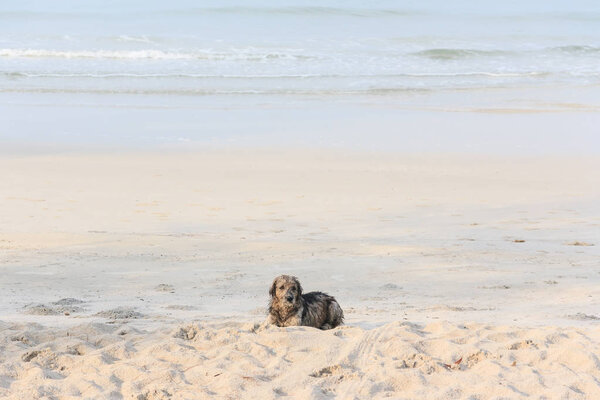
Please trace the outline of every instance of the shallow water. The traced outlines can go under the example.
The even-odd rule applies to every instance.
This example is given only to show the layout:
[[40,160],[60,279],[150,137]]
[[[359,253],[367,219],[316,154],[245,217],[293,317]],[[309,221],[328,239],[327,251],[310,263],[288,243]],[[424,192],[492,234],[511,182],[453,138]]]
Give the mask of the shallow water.
[[558,2],[451,2],[432,1],[420,3],[337,1],[312,2],[304,1],[230,1],[208,2],[178,1],[81,2],[10,1],[0,5],[0,100],[2,119],[8,122],[0,136],[6,146],[77,145],[118,147],[168,145],[273,145],[332,146],[427,151],[590,152],[600,148],[594,137],[600,118],[600,4],[590,1]]

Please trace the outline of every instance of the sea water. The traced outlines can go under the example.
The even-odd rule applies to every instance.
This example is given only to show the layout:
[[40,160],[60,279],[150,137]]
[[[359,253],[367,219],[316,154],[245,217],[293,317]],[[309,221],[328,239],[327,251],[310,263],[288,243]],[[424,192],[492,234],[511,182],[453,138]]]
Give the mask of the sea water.
[[209,145],[335,147],[419,151],[498,152],[600,152],[600,19],[599,1],[318,1],[287,0],[205,1],[8,0],[0,2],[0,144],[7,151],[44,146],[129,147],[177,146],[188,147]]

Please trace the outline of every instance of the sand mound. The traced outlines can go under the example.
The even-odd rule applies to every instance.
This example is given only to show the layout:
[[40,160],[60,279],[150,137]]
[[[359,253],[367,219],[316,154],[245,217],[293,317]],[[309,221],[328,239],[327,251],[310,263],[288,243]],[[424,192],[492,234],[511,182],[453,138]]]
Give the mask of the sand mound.
[[113,320],[128,319],[135,319],[144,318],[145,315],[137,311],[133,308],[127,307],[118,307],[113,309],[99,312],[94,315],[96,316]]
[[447,323],[438,323],[425,326],[395,322],[368,331],[347,325],[327,332],[304,327],[282,328],[259,328],[253,324],[190,324],[166,328],[149,333],[116,324],[87,324],[67,329],[44,328],[38,325],[9,325],[0,334],[0,397],[12,399],[64,399],[77,397],[94,398],[158,399],[238,398],[265,399],[287,396],[294,398],[428,398],[432,399],[461,398],[483,399],[533,397],[587,399],[600,397],[600,329],[548,328],[527,329],[481,325],[458,326]]
[[49,304],[29,304],[23,307],[23,312],[32,315],[62,315],[60,314],[68,315],[84,311],[84,308],[76,305],[84,303],[83,301],[73,298],[64,298]]
[[58,305],[62,305],[64,306],[69,305],[80,304],[84,303],[84,301],[74,298],[63,298],[51,304]]

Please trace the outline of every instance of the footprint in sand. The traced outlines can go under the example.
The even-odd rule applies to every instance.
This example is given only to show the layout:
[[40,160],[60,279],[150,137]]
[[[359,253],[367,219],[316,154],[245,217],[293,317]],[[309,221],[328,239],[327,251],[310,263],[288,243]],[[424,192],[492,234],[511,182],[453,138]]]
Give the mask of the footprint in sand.
[[504,285],[486,286],[481,286],[478,288],[485,289],[501,289],[506,290],[511,288],[511,286],[504,284]]
[[351,369],[340,365],[331,365],[333,366],[328,366],[321,369],[308,375],[316,378],[325,378],[331,376],[336,376],[339,381],[350,378],[357,378],[358,374]]
[[177,330],[173,336],[173,337],[182,339],[187,340],[192,340],[200,333],[201,329],[201,328],[195,325],[188,325],[190,326],[185,326],[181,327]]
[[194,310],[198,308],[197,307],[189,305],[182,305],[174,304],[172,305],[168,305],[165,307],[164,308],[169,310],[188,311]]
[[161,292],[165,292],[174,293],[175,291],[175,289],[173,285],[167,284],[159,284],[153,289],[156,291]]
[[538,346],[531,340],[524,340],[524,341],[513,343],[509,348],[509,350],[518,350],[530,348],[538,349]]
[[385,290],[400,290],[403,288],[393,283],[388,283],[381,286],[380,285],[380,289]]
[[573,315],[568,315],[567,318],[575,320],[585,321],[588,320],[588,321],[595,320],[600,320],[600,318],[599,316],[582,313],[578,313]]

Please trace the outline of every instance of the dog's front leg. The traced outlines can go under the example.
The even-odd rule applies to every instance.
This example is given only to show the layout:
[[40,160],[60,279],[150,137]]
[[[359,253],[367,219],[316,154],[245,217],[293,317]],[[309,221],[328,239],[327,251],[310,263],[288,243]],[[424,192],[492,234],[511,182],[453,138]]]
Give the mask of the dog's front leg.
[[276,320],[276,318],[271,314],[269,314],[265,320],[263,324],[264,327],[271,325],[277,325]]
[[255,324],[253,331],[256,332],[264,330],[271,326],[276,325],[275,319],[272,315],[268,315],[264,322]]
[[301,312],[300,312],[290,317],[285,321],[285,325],[283,326],[302,326],[302,319]]

